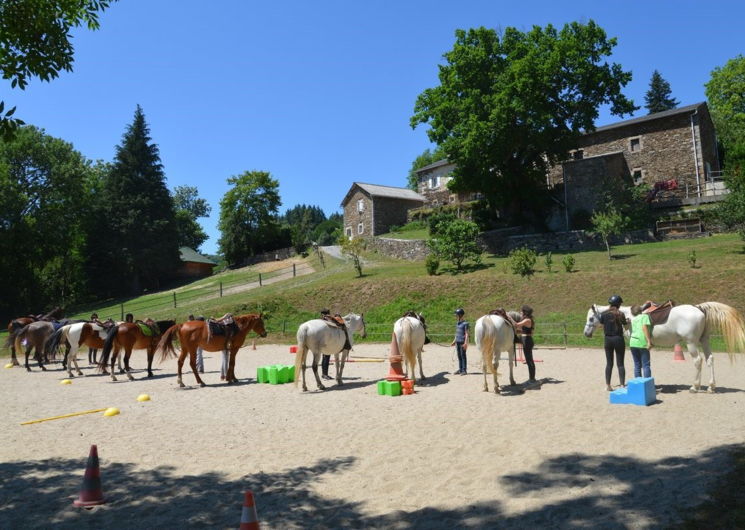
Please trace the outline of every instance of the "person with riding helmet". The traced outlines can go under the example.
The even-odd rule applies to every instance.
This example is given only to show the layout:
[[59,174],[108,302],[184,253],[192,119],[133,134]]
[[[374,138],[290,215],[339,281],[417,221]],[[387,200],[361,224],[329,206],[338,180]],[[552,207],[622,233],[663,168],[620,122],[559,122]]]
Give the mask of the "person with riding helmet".
[[455,331],[455,337],[451,345],[456,347],[456,352],[459,364],[459,369],[453,374],[462,375],[467,375],[467,359],[466,354],[469,338],[469,324],[464,318],[465,313],[462,308],[458,308],[453,312],[457,319]]
[[624,329],[628,324],[627,320],[624,314],[620,311],[620,307],[623,302],[622,298],[618,295],[613,295],[608,299],[609,308],[600,315],[600,322],[604,330],[604,346],[606,357],[606,366],[605,371],[606,389],[612,392],[611,382],[611,378],[613,367],[614,353],[619,376],[620,386],[625,386],[625,369],[624,362],[625,348]]

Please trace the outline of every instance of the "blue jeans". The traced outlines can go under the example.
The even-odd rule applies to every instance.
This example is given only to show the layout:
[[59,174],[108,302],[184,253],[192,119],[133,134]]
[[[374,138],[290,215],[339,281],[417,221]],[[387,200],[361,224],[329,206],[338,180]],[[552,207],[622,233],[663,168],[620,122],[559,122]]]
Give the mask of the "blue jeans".
[[459,373],[467,373],[467,367],[466,350],[463,343],[456,342],[456,351],[458,359],[459,365]]
[[651,377],[650,352],[648,348],[640,348],[632,347],[630,348],[634,363],[634,377],[641,377],[643,371],[643,377]]

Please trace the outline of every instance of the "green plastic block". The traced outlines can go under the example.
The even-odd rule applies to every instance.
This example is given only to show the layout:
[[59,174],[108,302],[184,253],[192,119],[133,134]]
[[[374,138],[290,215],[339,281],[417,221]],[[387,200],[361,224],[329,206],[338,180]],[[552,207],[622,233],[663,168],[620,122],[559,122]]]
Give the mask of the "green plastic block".
[[399,381],[388,381],[384,380],[378,382],[377,387],[379,396],[380,395],[398,396],[401,395],[401,385]]
[[288,376],[287,383],[294,382],[295,369],[295,366],[293,365],[287,365],[288,371]]
[[288,379],[288,367],[284,365],[278,365],[273,365],[268,367],[269,379],[269,383],[274,385],[287,383]]
[[269,381],[269,375],[268,366],[262,366],[257,369],[257,381],[260,383],[268,383]]

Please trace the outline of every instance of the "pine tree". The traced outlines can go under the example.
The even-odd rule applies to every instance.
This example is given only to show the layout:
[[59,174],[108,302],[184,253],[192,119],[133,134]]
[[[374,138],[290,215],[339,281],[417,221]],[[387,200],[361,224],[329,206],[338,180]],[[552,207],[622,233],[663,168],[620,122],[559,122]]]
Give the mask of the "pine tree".
[[128,291],[138,293],[144,287],[157,287],[163,278],[174,272],[179,260],[178,240],[173,200],[167,188],[157,145],[152,143],[142,108],[138,105],[132,122],[123,135],[121,145],[117,146],[115,159],[103,185],[102,221],[107,228],[98,242],[102,247],[97,250],[98,257],[108,266],[109,280],[114,280],[121,288],[107,289],[112,295]]
[[645,96],[645,106],[651,114],[676,108],[679,103],[676,99],[671,97],[671,88],[669,82],[663,79],[659,72],[655,70],[650,81],[650,87]]

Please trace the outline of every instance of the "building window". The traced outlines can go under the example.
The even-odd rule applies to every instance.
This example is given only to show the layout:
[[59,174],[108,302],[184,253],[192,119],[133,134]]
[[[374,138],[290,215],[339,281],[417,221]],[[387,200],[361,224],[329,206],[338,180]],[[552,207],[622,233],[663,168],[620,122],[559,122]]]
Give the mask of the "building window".
[[346,236],[350,239],[352,238],[352,228],[350,227],[346,227],[345,232],[346,232]]
[[584,158],[584,154],[583,149],[579,149],[575,150],[570,152],[572,160],[581,160]]
[[359,213],[365,212],[364,211],[364,201],[363,199],[359,199],[357,202],[357,208]]
[[429,180],[429,185],[430,189],[435,189],[439,187],[440,183],[440,177],[438,176],[431,176]]
[[629,139],[629,148],[630,152],[635,153],[641,151],[642,147],[641,141],[641,137],[635,137]]
[[634,184],[635,185],[639,185],[643,183],[644,181],[644,171],[640,168],[634,168],[632,171],[632,176]]
[[364,230],[364,226],[363,223],[359,223],[357,229],[358,227],[358,234],[363,234]]

